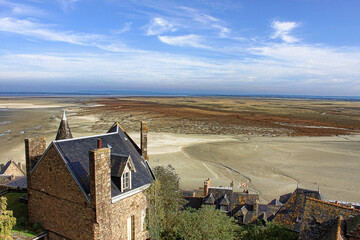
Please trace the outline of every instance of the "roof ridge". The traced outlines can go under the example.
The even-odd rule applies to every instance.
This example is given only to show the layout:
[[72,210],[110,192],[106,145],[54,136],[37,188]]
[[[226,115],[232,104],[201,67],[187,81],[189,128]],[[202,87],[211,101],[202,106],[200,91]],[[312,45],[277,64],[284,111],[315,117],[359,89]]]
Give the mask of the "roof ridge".
[[54,140],[52,141],[56,143],[59,142],[71,141],[76,140],[83,139],[95,137],[105,136],[107,135],[118,134],[118,132],[109,132],[111,133],[106,133],[95,135],[90,136],[86,136],[74,138],[68,139]]
[[339,207],[344,209],[353,210],[357,212],[359,212],[360,210],[358,209],[353,208],[344,206],[337,204],[321,200],[316,199],[311,197],[306,197],[307,200],[310,200],[326,204],[333,206]]

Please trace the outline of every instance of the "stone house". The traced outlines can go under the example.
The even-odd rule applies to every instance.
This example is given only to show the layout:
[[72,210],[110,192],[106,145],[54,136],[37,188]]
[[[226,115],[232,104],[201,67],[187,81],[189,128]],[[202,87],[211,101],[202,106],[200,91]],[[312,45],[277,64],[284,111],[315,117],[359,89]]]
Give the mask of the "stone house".
[[259,195],[255,193],[250,193],[246,190],[239,192],[234,191],[233,182],[231,183],[229,187],[211,187],[211,182],[208,178],[204,183],[204,187],[198,190],[188,191],[183,191],[183,195],[186,202],[185,207],[199,208],[203,205],[213,206],[216,209],[218,209],[230,216],[232,216],[237,220],[239,224],[247,224],[256,221],[260,218],[262,220],[267,220],[273,216],[280,207],[279,205],[271,204],[259,204]]
[[72,138],[65,114],[64,113],[57,136],[57,140],[52,141],[47,148],[45,138],[25,139],[29,221],[38,222],[49,234],[49,239],[132,239],[147,239],[147,234],[144,224],[147,206],[147,202],[144,190],[149,187],[153,180],[154,176],[147,161],[146,141],[147,135],[147,123],[142,122],[141,148],[140,149],[119,124],[115,123],[106,134],[77,138]]
[[11,160],[10,160],[5,164],[1,164],[0,167],[0,191],[5,191],[9,189],[22,190],[26,190],[26,179],[24,166],[21,162],[17,163]]
[[353,206],[349,207],[336,203],[327,202],[319,191],[297,188],[294,192],[280,196],[279,200],[283,205],[276,214],[273,221],[279,224],[287,227],[293,231],[299,233],[299,239],[304,240],[311,240],[315,239],[322,240],[345,240],[360,239],[360,210]]

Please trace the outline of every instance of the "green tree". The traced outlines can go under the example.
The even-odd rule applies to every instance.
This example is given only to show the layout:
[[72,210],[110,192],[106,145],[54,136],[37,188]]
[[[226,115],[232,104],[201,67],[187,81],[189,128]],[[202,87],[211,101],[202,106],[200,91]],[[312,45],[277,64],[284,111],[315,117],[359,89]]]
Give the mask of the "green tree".
[[148,189],[145,193],[146,193],[149,205],[147,217],[147,228],[151,237],[156,240],[161,239],[169,232],[170,232],[176,215],[182,206],[182,197],[179,191],[179,176],[175,173],[174,168],[169,165],[165,167],[159,166],[153,169],[156,179]]
[[13,211],[7,210],[7,201],[6,197],[1,197],[0,200],[0,235],[1,239],[12,239],[11,232],[11,231],[13,227],[16,223],[16,219],[17,218],[13,217]]
[[229,217],[225,214],[219,211],[220,210],[215,210],[213,206],[204,206],[198,210],[193,209],[189,208],[183,211],[178,212],[176,216],[174,227],[171,229],[173,230],[171,234],[168,235],[169,239],[179,239],[207,240],[213,240],[217,239],[222,240],[228,240],[235,239],[235,234],[239,227],[234,221],[234,219]]
[[272,222],[267,222],[265,226],[261,225],[259,225],[249,224],[242,227],[241,228],[238,233],[238,240],[246,240],[250,239],[255,240],[294,240],[298,239],[298,234],[294,232],[291,231],[285,227],[284,227]]

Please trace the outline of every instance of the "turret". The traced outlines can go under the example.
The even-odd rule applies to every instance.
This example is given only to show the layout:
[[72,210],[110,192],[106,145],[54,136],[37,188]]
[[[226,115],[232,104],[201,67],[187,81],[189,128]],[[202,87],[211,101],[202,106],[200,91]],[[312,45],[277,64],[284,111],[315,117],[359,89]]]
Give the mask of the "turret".
[[55,140],[68,139],[73,138],[69,127],[66,115],[64,110],[63,116],[61,121],[60,124]]

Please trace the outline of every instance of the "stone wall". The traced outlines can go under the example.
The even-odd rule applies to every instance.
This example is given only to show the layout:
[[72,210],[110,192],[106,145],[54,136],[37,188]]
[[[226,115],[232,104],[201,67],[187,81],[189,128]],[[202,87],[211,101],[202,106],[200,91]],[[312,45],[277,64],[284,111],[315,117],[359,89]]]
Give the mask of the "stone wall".
[[109,212],[108,216],[110,216],[111,225],[109,229],[111,233],[110,239],[115,239],[113,240],[122,239],[127,239],[127,219],[132,216],[134,216],[135,224],[135,239],[138,240],[147,239],[147,233],[143,227],[144,221],[144,212],[146,211],[147,205],[145,193],[141,192],[131,196],[114,203],[109,206]]
[[127,219],[134,215],[135,231],[135,239],[146,239],[148,233],[142,228],[144,215],[147,205],[145,194],[141,192],[118,201],[111,204],[111,188],[110,149],[105,148],[94,150],[89,152],[90,174],[90,204],[69,171],[53,145],[49,147],[46,154],[31,174],[31,185],[28,189],[29,199],[28,204],[30,222],[38,222],[47,230],[51,232],[48,239],[61,239],[63,238],[80,240],[85,239],[109,239],[113,240],[122,239],[127,239]]
[[31,180],[30,173],[32,169],[40,159],[46,149],[46,138],[44,137],[40,137],[42,138],[37,138],[25,139],[25,148],[26,166],[27,184],[28,188],[29,188],[31,184]]
[[90,184],[91,200],[93,208],[96,209],[96,220],[98,224],[98,228],[94,239],[110,239],[114,240],[127,239],[127,219],[132,216],[134,216],[135,230],[135,240],[146,239],[146,231],[143,231],[142,225],[143,223],[143,213],[147,207],[146,196],[141,192],[118,201],[114,203],[111,203],[111,180],[110,157],[110,149],[103,148],[95,150],[89,152],[90,168]]
[[53,146],[50,147],[45,156],[33,171],[31,175],[31,186],[28,190],[29,198],[28,204],[29,218],[30,222],[38,222],[46,229],[70,239],[92,239],[96,227],[95,220],[95,213],[90,204],[70,173],[62,160]]

